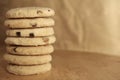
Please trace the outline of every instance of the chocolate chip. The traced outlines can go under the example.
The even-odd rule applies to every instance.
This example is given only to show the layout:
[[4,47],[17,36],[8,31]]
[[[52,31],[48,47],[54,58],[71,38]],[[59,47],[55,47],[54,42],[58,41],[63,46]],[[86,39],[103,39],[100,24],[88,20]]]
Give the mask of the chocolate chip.
[[13,52],[18,52],[16,51],[17,47],[16,46],[13,50],[15,51]]
[[32,27],[36,27],[37,25],[37,23],[33,24],[32,25],[31,23]]
[[37,14],[42,13],[43,13],[40,9],[39,11],[38,9]]
[[44,37],[43,40],[46,44],[49,40],[49,38]]
[[21,33],[20,32],[16,32],[16,34],[19,38],[21,35]]
[[32,33],[29,34],[30,37],[34,37],[34,34]]
[[50,12],[50,10],[47,11]]
[[6,25],[9,27],[10,27],[10,24]]

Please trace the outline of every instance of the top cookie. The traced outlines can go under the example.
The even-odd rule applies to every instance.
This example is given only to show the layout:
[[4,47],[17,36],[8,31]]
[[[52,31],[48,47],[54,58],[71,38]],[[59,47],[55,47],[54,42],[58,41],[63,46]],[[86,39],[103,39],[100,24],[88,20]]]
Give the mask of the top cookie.
[[54,16],[55,13],[54,10],[53,10],[49,8],[35,7],[24,7],[22,8],[15,8],[10,10],[6,13],[6,17],[9,18],[32,18],[43,17],[47,17]]

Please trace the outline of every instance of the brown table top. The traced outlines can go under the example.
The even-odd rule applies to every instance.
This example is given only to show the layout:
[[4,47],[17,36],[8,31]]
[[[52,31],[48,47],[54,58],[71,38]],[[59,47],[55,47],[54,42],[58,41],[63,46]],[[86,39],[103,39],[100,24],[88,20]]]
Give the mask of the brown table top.
[[27,76],[18,76],[8,73],[5,69],[6,64],[2,57],[3,54],[1,53],[4,53],[4,49],[0,49],[0,80],[120,80],[120,57],[108,56],[99,54],[84,52],[66,51],[56,51],[51,55],[53,55],[53,59],[52,63],[53,67],[52,70],[44,74],[35,75]]

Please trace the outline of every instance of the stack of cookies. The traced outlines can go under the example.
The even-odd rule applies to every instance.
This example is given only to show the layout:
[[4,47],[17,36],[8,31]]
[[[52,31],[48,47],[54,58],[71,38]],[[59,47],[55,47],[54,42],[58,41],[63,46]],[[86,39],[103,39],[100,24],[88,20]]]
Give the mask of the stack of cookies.
[[7,20],[5,20],[5,27],[6,25],[9,29],[6,32],[7,37],[5,41],[6,45],[7,45],[6,47],[7,53],[4,55],[4,59],[9,63],[7,66],[8,73],[9,72],[18,75],[29,75],[43,73],[49,71],[51,68],[51,63],[52,58],[50,54],[51,53],[55,50],[54,49],[52,45],[56,40],[55,35],[54,37],[54,32],[53,28],[54,24],[54,20],[51,18],[50,17],[54,16],[55,13],[54,10],[50,9],[50,8],[32,7],[25,7],[23,8],[17,8],[9,10],[6,14]]

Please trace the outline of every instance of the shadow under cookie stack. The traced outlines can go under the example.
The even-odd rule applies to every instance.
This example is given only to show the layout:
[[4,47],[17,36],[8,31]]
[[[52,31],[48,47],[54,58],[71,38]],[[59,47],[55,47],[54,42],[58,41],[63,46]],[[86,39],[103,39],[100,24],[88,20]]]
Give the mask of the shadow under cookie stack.
[[26,7],[22,8],[17,8],[9,10],[6,14],[5,27],[6,25],[9,29],[6,32],[7,37],[5,41],[6,45],[7,45],[6,48],[7,52],[8,53],[4,54],[4,59],[8,62],[7,69],[8,72],[18,75],[30,75],[35,74],[44,73],[50,70],[51,70],[51,64],[52,56],[49,54],[52,53],[54,50],[54,48],[52,44],[56,41],[54,34],[53,25],[54,27],[54,21],[51,17],[55,14],[54,10],[50,9],[50,8],[32,7]]

